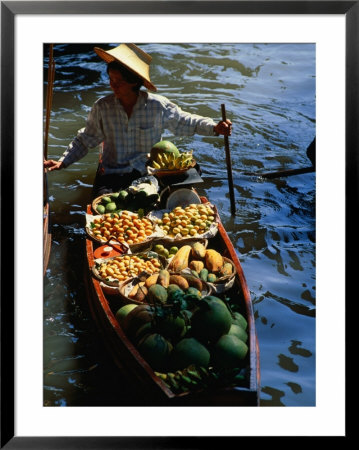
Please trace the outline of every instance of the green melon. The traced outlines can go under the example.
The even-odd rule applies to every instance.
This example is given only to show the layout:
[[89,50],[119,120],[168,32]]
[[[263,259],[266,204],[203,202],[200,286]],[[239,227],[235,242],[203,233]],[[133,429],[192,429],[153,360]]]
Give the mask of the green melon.
[[216,298],[204,297],[198,304],[199,308],[193,314],[191,322],[191,327],[193,335],[202,342],[206,343],[208,342],[213,343],[219,339],[223,335],[228,333],[232,324],[232,318],[228,309],[221,300]]
[[233,323],[238,325],[242,327],[245,331],[246,330],[248,325],[247,321],[243,315],[238,312],[234,312],[233,314],[234,316],[232,320]]
[[236,324],[232,324],[230,329],[228,333],[230,335],[234,335],[244,342],[247,342],[248,336],[247,332],[240,326]]
[[153,370],[160,371],[166,371],[168,368],[169,358],[173,348],[172,344],[162,336],[158,333],[154,333],[149,335],[144,336],[140,341],[137,348],[141,355],[152,368]]
[[184,294],[184,292],[178,285],[174,284],[169,284],[169,286],[167,288],[168,297],[170,298],[174,292],[179,291]]
[[183,369],[193,364],[194,365],[205,367],[208,367],[210,360],[210,354],[207,348],[197,340],[191,337],[181,339],[174,348],[171,355],[171,366],[174,371]]
[[129,313],[132,310],[138,306],[130,303],[123,306],[117,311],[115,316],[117,321],[122,328],[126,317]]
[[171,142],[166,140],[162,140],[154,145],[151,150],[150,154],[151,160],[156,161],[159,153],[166,153],[168,154],[173,153],[176,157],[180,156],[180,153],[176,146]]
[[226,334],[226,335],[221,336],[214,346],[212,350],[211,357],[211,361],[215,368],[239,368],[243,366],[243,362],[248,352],[248,346],[244,342],[233,335]]
[[178,339],[183,333],[185,326],[185,319],[180,316],[169,315],[165,317],[158,318],[158,327],[159,333],[169,339]]
[[96,211],[100,214],[104,214],[105,212],[105,206],[100,204],[96,206]]
[[151,285],[148,291],[149,301],[153,304],[166,304],[168,296],[168,294],[167,290],[163,286],[158,284]]
[[117,207],[116,203],[111,201],[112,202],[107,203],[105,208],[105,212],[107,213],[115,211],[117,208]]

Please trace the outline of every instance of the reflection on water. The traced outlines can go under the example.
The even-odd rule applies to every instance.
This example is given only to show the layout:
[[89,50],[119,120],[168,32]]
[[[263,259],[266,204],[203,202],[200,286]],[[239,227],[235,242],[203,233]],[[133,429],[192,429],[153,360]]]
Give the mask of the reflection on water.
[[[305,44],[143,44],[143,48],[153,56],[151,78],[161,95],[167,96],[185,110],[219,120],[221,116],[220,103],[226,104],[227,117],[233,122],[233,133],[229,140],[235,189],[236,215],[231,218],[223,137],[174,137],[169,134],[164,135],[184,151],[193,149],[203,171],[204,180],[198,190],[216,204],[241,261],[253,300],[261,359],[261,406],[315,406],[315,173],[267,180],[255,175],[264,172],[311,166],[305,151],[315,135],[315,45]],[[84,287],[84,210],[90,199],[92,183],[97,165],[98,149],[94,149],[83,159],[66,169],[49,174],[49,183],[53,240],[51,258],[44,282],[44,404],[58,406],[136,404],[138,399],[128,397],[119,376],[103,348],[103,344],[89,313]],[[84,126],[87,115],[94,101],[110,92],[105,66],[92,50],[97,44],[67,45],[54,46],[56,70],[49,140],[49,158],[58,159],[78,130]],[[44,79],[46,80],[47,51],[45,51]]]

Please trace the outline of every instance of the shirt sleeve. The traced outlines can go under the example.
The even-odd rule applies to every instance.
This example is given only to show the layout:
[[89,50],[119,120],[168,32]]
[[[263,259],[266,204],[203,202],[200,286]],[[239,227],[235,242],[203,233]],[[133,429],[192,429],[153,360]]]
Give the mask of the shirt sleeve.
[[104,139],[104,134],[103,134],[101,117],[99,107],[97,103],[95,103],[90,112],[87,119],[86,127],[79,130],[77,135],[69,145],[67,149],[59,160],[62,161],[65,168],[87,155],[89,149],[98,146]]
[[165,107],[164,116],[164,127],[171,131],[175,136],[190,136],[196,134],[211,136],[215,136],[213,128],[216,124],[213,119],[185,112],[178,106],[170,101],[169,100]]

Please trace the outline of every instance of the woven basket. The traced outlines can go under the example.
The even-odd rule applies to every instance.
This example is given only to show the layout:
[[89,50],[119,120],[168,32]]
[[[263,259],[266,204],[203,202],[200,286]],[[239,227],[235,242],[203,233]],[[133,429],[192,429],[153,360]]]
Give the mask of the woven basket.
[[[92,268],[92,272],[95,277],[104,285],[117,289],[124,283],[129,279],[133,278],[131,277],[122,281],[120,281],[114,278],[110,279],[110,280],[102,278],[96,266],[100,263],[104,261],[108,262],[115,258],[121,258],[127,255],[121,255],[116,257],[110,258],[103,258],[95,260],[95,264]],[[161,265],[159,270],[165,268],[166,264],[166,260],[160,255],[156,255]],[[146,258],[149,252],[142,252],[140,253],[135,253],[126,256],[141,256]],[[149,256],[148,259],[149,259],[153,256]],[[153,253],[155,252],[150,252]]]
[[[119,294],[125,304],[129,303],[138,304],[138,305],[143,304],[150,304],[146,298],[141,302],[129,297],[128,296],[134,286],[141,281],[143,281],[151,275],[141,274],[144,276],[136,277],[132,278],[123,283],[119,287]],[[202,287],[203,285],[202,293],[202,297],[212,294],[212,288],[210,284],[202,281]],[[169,273],[172,275],[180,275],[187,279],[191,275],[185,274],[179,274]],[[172,305],[168,304],[169,305],[163,305],[169,307]]]
[[206,282],[212,287],[213,293],[215,293],[220,294],[228,290],[233,286],[237,272],[236,268],[232,260],[229,259],[225,257],[223,257],[224,262],[226,263],[230,263],[232,266],[232,274],[225,276],[217,278],[217,279],[214,283]]

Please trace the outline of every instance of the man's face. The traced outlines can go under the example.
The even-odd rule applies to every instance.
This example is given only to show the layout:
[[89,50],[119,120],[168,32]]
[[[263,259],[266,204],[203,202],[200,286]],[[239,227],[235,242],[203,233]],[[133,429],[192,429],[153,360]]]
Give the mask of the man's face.
[[134,92],[132,88],[137,85],[135,84],[137,83],[129,83],[125,80],[120,72],[115,70],[110,69],[109,74],[110,86],[114,93],[116,97],[121,99],[122,98],[126,97],[131,94],[133,95]]

